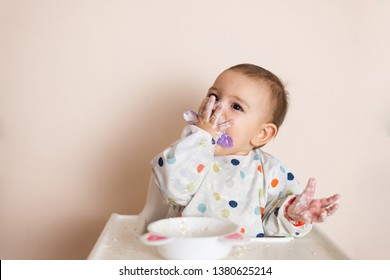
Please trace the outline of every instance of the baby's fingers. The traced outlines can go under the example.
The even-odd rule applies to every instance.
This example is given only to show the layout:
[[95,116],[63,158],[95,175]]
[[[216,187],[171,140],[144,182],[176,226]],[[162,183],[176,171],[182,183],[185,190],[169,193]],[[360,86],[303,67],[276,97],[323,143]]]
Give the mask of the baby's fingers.
[[321,223],[326,221],[327,217],[333,215],[336,211],[338,208],[338,204],[335,204],[327,208],[323,208],[317,217],[314,218],[316,219],[313,219],[314,222]]
[[218,102],[215,103],[215,104],[213,116],[214,120],[213,121],[213,128],[217,127],[217,126],[220,122],[220,118],[222,122],[224,119],[222,115],[223,110],[223,106],[222,103]]
[[230,127],[233,125],[233,120],[230,120],[226,121],[222,121],[219,125],[218,123],[217,127],[220,132],[225,131]]
[[338,204],[333,204],[333,205],[327,208],[326,207],[327,215],[329,216],[333,215],[335,213],[339,206]]
[[304,199],[306,201],[311,201],[313,199],[315,191],[316,183],[316,182],[315,178],[310,178],[302,194],[302,199]]
[[324,198],[320,199],[321,206],[323,207],[327,207],[335,203],[340,197],[339,193],[334,195],[327,198]]
[[206,122],[209,122],[211,117],[212,113],[215,103],[216,99],[215,96],[211,96],[205,98],[200,107],[199,112],[198,114],[201,119]]

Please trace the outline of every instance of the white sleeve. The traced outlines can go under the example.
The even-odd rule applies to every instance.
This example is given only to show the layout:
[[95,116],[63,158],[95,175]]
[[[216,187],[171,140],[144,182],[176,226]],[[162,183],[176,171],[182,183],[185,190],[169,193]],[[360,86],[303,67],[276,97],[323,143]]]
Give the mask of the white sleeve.
[[186,206],[197,191],[209,169],[214,156],[215,141],[208,132],[193,125],[189,125],[184,128],[180,140],[177,141],[158,155],[151,161],[153,172],[157,185],[169,204]]
[[285,209],[287,204],[294,195],[300,194],[303,190],[295,177],[283,164],[278,161],[273,160],[272,168],[268,168],[264,170],[265,179],[267,194],[267,200],[264,212],[263,223],[265,234],[267,236],[287,236],[302,237],[309,233],[312,227],[312,224],[307,224],[295,225],[285,217]]

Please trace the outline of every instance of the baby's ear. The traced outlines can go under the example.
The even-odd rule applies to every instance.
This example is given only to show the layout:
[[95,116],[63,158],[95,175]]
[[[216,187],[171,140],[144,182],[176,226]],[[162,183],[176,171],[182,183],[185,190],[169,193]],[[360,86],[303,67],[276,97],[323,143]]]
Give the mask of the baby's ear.
[[273,138],[276,136],[278,130],[275,124],[271,123],[267,123],[262,125],[255,136],[251,139],[251,143],[254,147],[258,147],[262,146],[266,144]]

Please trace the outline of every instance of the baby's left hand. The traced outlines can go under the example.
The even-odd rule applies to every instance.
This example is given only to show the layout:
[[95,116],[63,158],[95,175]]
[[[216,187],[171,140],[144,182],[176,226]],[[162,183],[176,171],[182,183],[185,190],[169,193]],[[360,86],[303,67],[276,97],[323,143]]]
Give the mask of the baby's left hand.
[[314,178],[310,178],[307,185],[305,189],[301,194],[297,195],[295,199],[292,203],[287,209],[287,215],[293,220],[297,222],[313,223],[314,222],[324,222],[328,216],[334,214],[339,205],[334,203],[339,199],[340,195],[336,194],[327,198],[315,199],[314,198],[315,187],[316,183]]

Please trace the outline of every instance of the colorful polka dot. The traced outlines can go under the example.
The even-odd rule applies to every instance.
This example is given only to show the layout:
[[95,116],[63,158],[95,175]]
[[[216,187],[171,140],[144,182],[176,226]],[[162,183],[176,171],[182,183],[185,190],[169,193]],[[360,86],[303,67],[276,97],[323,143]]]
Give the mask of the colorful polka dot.
[[259,189],[259,194],[258,192],[259,198],[261,198],[263,197],[263,189],[261,189],[263,188]]
[[246,231],[245,228],[241,228],[240,231],[243,235]]
[[197,172],[200,173],[203,171],[204,167],[204,165],[203,164],[199,164],[197,167]]
[[207,142],[207,139],[204,138],[200,140],[199,143],[200,146],[205,146]]
[[219,193],[215,192],[214,191],[213,195],[215,199],[215,200],[219,201],[220,200],[220,196]]
[[163,154],[163,157],[168,164],[174,164],[176,161],[176,157],[175,157],[172,149],[170,148],[169,148],[165,150]]
[[256,207],[254,210],[254,214],[256,215],[260,215],[260,207]]
[[236,201],[232,200],[230,201],[229,202],[229,206],[233,208],[235,208],[239,205],[238,204]]
[[263,171],[262,167],[260,164],[257,168],[258,171],[262,173]]
[[193,191],[194,189],[194,183],[188,183],[190,184],[186,185],[186,189],[189,191]]
[[286,173],[286,171],[284,167],[282,166],[280,166],[280,170],[284,173]]
[[162,157],[160,157],[158,161],[159,166],[162,167],[164,164]]
[[292,180],[295,178],[293,174],[290,172],[287,174],[287,179],[291,181]]
[[207,209],[206,210],[206,205],[204,203],[200,203],[197,208],[200,213],[205,213]]
[[254,160],[259,160],[260,158],[258,154],[254,155],[254,159],[253,157]]
[[278,214],[280,207],[276,207],[278,208],[275,208],[274,212],[275,216],[278,216]]
[[232,159],[231,162],[232,165],[237,166],[240,164],[240,161],[236,159]]
[[294,194],[293,191],[289,190],[286,191],[286,196],[293,195]]
[[246,176],[246,173],[245,172],[241,170],[240,172],[240,176],[243,180]]
[[176,204],[176,200],[171,198],[168,198],[168,200],[167,198],[168,204]]
[[279,181],[279,180],[275,178],[275,180],[274,178],[271,182],[271,186],[274,188],[278,185]]
[[221,212],[221,216],[225,218],[229,217],[230,213],[227,209],[223,209]]
[[256,236],[256,238],[261,238],[265,237],[264,233],[258,233]]
[[167,158],[168,165],[169,164],[174,164],[176,161],[176,157],[171,157],[173,158]]
[[265,208],[263,207],[260,208],[261,215],[263,218],[264,214]]
[[213,166],[213,171],[215,172],[219,172],[220,170],[220,168],[218,164],[216,162]]
[[212,145],[216,145],[214,144],[216,143],[213,137],[211,140]]

